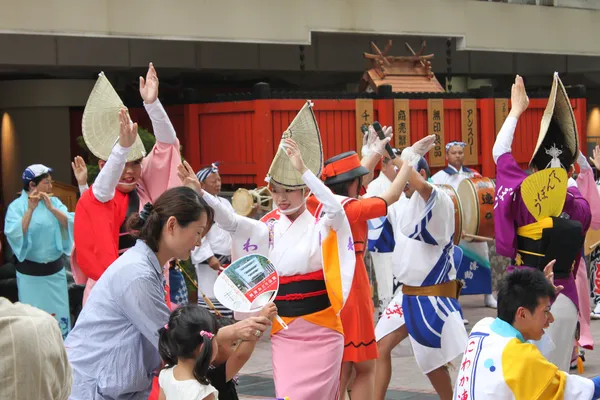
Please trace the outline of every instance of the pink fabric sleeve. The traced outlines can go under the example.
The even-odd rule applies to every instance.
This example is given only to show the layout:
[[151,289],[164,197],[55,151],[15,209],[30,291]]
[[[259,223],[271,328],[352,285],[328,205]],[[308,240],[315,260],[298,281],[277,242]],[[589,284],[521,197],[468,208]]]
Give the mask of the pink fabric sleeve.
[[140,210],[148,202],[154,202],[163,193],[167,190],[174,187],[180,186],[181,182],[177,175],[177,166],[182,163],[181,158],[179,140],[172,144],[164,143],[157,141],[149,155],[142,161],[142,176],[138,188],[138,192],[140,199]]
[[594,180],[593,171],[590,169],[582,169],[577,179],[577,187],[589,204],[591,211],[591,223],[590,228],[595,230],[600,229],[600,194]]

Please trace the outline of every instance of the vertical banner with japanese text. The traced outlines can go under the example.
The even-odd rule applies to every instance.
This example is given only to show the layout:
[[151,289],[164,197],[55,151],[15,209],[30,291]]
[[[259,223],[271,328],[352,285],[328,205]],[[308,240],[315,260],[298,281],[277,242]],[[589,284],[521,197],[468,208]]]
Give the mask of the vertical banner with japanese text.
[[410,133],[410,118],[409,99],[395,99],[394,102],[395,128],[394,126],[394,147],[402,149],[411,146]]
[[428,99],[428,109],[427,113],[428,117],[428,134],[435,134],[436,136],[435,146],[429,153],[429,165],[433,167],[440,167],[445,166],[445,155],[444,124],[444,105],[442,99]]
[[372,99],[356,99],[355,111],[356,127],[356,150],[360,158],[361,151],[363,144],[363,137],[364,135],[361,129],[363,126],[367,127],[372,124],[374,120],[373,101]]
[[509,99],[495,99],[495,135],[496,137],[509,113]]
[[478,165],[478,156],[479,150],[478,146],[477,123],[477,101],[474,99],[462,99],[461,104],[462,138],[462,141],[467,144],[464,149],[464,165]]

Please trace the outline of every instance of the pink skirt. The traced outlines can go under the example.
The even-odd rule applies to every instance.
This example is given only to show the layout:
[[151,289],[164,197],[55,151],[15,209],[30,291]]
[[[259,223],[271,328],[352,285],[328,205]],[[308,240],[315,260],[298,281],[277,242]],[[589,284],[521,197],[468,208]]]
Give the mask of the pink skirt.
[[343,335],[336,331],[306,321],[301,318],[297,318],[290,324],[288,330],[281,330],[272,336],[272,358],[276,397],[280,398],[287,397],[294,400],[312,400],[316,399],[331,400],[338,400],[339,392],[340,372],[344,348],[344,340]]
[[578,296],[579,306],[579,313],[580,333],[579,346],[591,350],[594,348],[594,343],[590,325],[591,314],[590,295],[590,287],[587,272],[587,268],[583,256],[580,260],[575,281]]

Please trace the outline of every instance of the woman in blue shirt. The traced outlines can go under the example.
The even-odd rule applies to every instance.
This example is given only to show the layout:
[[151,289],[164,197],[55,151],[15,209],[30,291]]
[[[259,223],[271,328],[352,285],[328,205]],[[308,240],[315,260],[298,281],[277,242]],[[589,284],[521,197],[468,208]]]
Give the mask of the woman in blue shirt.
[[52,183],[52,169],[40,164],[34,164],[26,168],[22,176],[24,188],[20,196],[9,205],[6,215],[4,231],[8,242],[17,260],[16,266],[19,301],[31,305],[49,313],[58,321],[64,339],[70,330],[70,315],[67,280],[62,254],[70,255],[73,245],[73,228],[74,214],[69,212],[66,206],[56,197],[51,197]]

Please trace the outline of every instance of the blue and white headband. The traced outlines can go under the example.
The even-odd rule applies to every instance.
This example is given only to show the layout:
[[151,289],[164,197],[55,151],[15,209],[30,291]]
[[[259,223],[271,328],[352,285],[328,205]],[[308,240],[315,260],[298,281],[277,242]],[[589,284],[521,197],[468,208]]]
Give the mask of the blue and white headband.
[[218,167],[219,163],[220,162],[215,162],[211,164],[211,166],[200,170],[196,175],[199,181],[202,182],[207,179],[208,176],[213,173],[218,173],[219,171]]
[[462,148],[466,147],[466,143],[462,142],[455,141],[448,143],[445,147],[446,152],[448,152],[451,147],[454,146],[461,146]]

